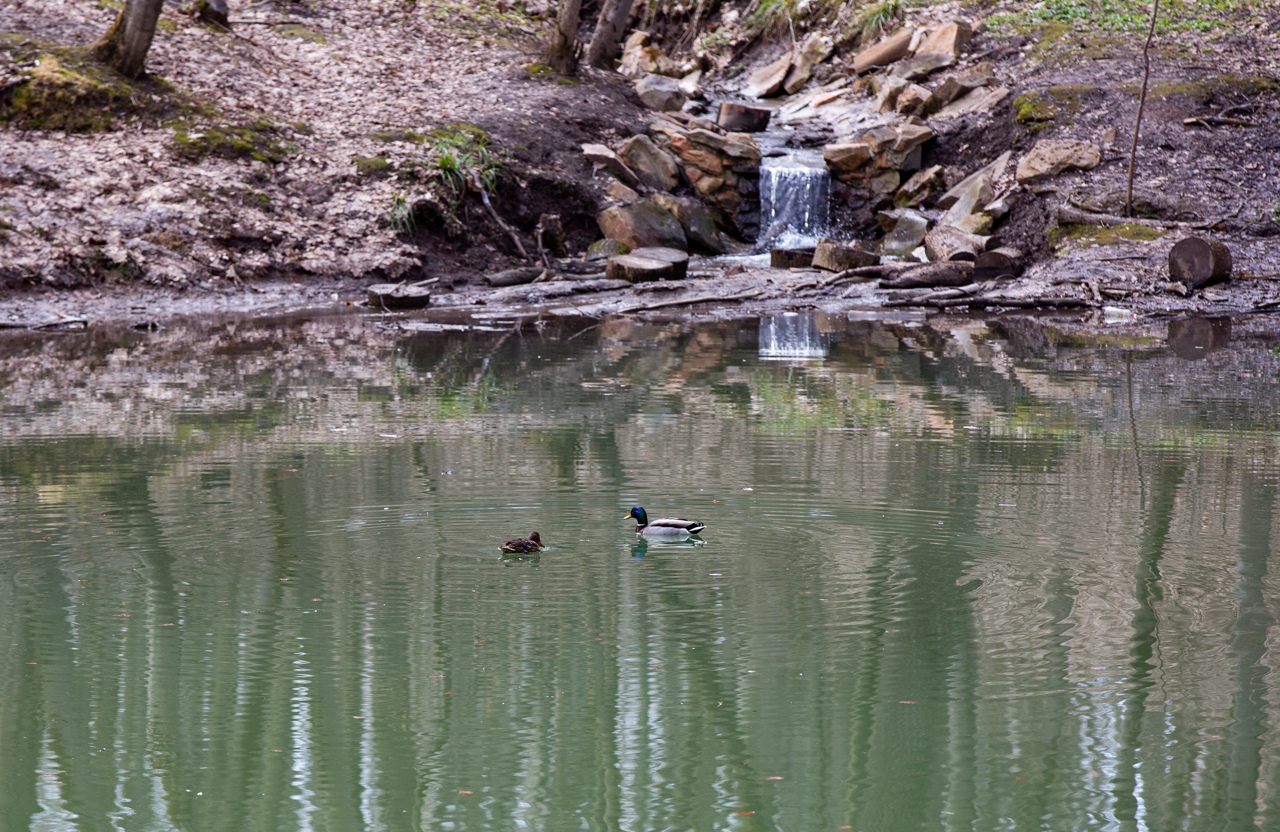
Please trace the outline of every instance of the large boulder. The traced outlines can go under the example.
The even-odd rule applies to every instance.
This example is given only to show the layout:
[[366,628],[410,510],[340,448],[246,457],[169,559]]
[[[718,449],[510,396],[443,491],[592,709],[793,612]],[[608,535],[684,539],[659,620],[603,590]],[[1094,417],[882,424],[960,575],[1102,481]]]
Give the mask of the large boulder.
[[743,92],[757,98],[766,98],[778,94],[782,89],[791,68],[793,54],[789,51],[765,67],[752,73],[748,78]]
[[677,77],[681,74],[679,65],[669,57],[658,47],[650,45],[649,33],[638,31],[628,37],[624,45],[619,71],[630,78],[638,78],[650,73],[670,77]]
[[674,158],[645,135],[640,134],[628,138],[623,144],[618,154],[625,163],[649,186],[662,191],[671,191],[679,182],[679,168]]
[[973,34],[972,27],[965,21],[957,20],[943,26],[933,33],[917,50],[917,55],[932,54],[940,54],[948,56],[954,60],[968,43]]
[[812,77],[814,67],[829,58],[834,48],[834,41],[828,36],[815,32],[810,34],[799,48],[795,50],[790,67],[784,79],[782,87],[787,94],[793,94],[799,91]]
[[605,238],[621,241],[632,249],[651,246],[666,247],[688,250],[688,240],[678,219],[650,197],[627,205],[613,206],[602,211],[596,219]]
[[687,99],[677,80],[665,76],[649,73],[643,75],[636,81],[635,89],[642,102],[649,108],[660,111],[679,110],[683,107]]
[[870,144],[862,140],[839,142],[826,145],[823,150],[823,157],[830,168],[839,173],[850,173],[864,168],[871,162],[875,155]]
[[948,211],[939,222],[945,225],[953,225],[959,223],[963,218],[981,211],[993,199],[995,182],[1003,175],[1012,155],[1012,151],[1006,151],[993,162],[975,171],[939,198],[936,205]]
[[691,198],[674,196],[667,194],[658,194],[653,197],[653,201],[673,215],[679,222],[691,248],[695,248],[713,254],[719,254],[725,251],[723,240],[716,226],[710,209],[700,201]]
[[1098,146],[1088,142],[1075,140],[1043,139],[1036,142],[1029,153],[1020,160],[1015,173],[1017,184],[1034,184],[1054,177],[1063,172],[1070,170],[1091,170],[1101,163],[1101,150]]
[[855,55],[853,63],[854,71],[859,74],[866,72],[873,68],[887,66],[907,56],[910,51],[910,47],[915,30],[910,27],[906,27],[889,37]]
[[614,151],[605,145],[592,143],[586,143],[582,145],[584,156],[592,163],[595,170],[599,171],[603,170],[629,185],[633,186],[639,182],[638,177]]

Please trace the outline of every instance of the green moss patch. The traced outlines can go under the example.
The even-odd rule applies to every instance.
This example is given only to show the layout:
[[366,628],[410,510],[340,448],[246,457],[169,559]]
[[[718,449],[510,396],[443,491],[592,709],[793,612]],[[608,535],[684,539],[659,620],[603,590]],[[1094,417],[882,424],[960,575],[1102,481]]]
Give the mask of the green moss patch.
[[1034,133],[1044,129],[1053,123],[1070,124],[1079,113],[1083,110],[1088,99],[1101,94],[1101,90],[1097,87],[1086,85],[1061,85],[1028,92],[1014,99],[1012,105],[1016,120]]
[[371,135],[380,141],[389,142],[403,142],[415,145],[421,145],[426,143],[430,140],[427,135],[406,129],[393,129],[376,131]]
[[192,161],[207,157],[215,157],[233,159],[250,159],[274,164],[285,160],[289,149],[281,142],[282,132],[278,126],[266,119],[259,119],[252,122],[237,124],[201,124],[190,121],[179,122],[172,125],[175,132],[170,146],[181,157]]
[[390,172],[392,165],[385,156],[380,155],[372,157],[356,156],[352,158],[358,175],[362,177],[377,177],[384,176]]
[[278,25],[273,28],[276,33],[284,37],[289,38],[309,41],[314,43],[323,44],[327,42],[326,38],[323,34],[310,29],[302,25],[289,23]]
[[1116,225],[1071,224],[1060,226],[1051,233],[1050,242],[1055,248],[1070,244],[1076,247],[1107,246],[1127,242],[1148,242],[1160,239],[1166,235],[1161,229],[1135,223],[1125,223]]
[[[1152,84],[1148,90],[1148,100],[1185,97],[1202,104],[1208,103],[1217,96],[1240,97],[1280,94],[1280,81],[1263,76],[1252,76],[1225,74],[1217,74],[1185,81]],[[1122,86],[1123,90],[1136,95],[1140,93],[1140,85],[1135,83]]]
[[60,49],[58,55],[47,53],[33,56],[40,63],[29,72],[27,80],[0,96],[0,121],[22,129],[98,132],[112,130],[121,117],[145,112],[153,106],[156,94],[168,92],[167,86],[153,82],[132,83],[89,60],[84,50]]

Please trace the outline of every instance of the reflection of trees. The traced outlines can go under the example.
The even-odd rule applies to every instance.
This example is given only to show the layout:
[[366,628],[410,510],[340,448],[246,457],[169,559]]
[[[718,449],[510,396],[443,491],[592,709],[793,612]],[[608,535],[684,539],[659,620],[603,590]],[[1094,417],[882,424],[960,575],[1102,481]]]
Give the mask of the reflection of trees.
[[[335,828],[500,828],[516,817],[532,828],[720,828],[736,808],[751,809],[781,829],[825,826],[995,828],[1007,820],[1065,828],[1089,814],[1126,828],[1274,820],[1276,750],[1268,735],[1270,687],[1264,658],[1274,602],[1266,570],[1275,487],[1263,473],[1275,454],[1261,436],[1215,434],[1208,454],[1188,454],[1176,443],[1212,410],[1189,417],[1144,381],[1170,372],[1155,353],[1134,362],[1137,424],[1130,424],[1123,368],[1061,348],[1055,358],[1010,357],[981,339],[962,351],[947,333],[849,324],[821,364],[756,363],[750,323],[699,328],[629,323],[585,331],[397,338],[299,327],[292,347],[243,330],[194,377],[183,362],[160,366],[201,404],[181,399],[146,423],[173,431],[164,443],[84,438],[0,445],[0,510],[12,530],[0,545],[0,658],[19,673],[0,673],[0,825],[23,828],[57,788],[63,809],[86,817],[123,802],[161,827],[298,829],[306,816]],[[669,506],[735,517],[699,551],[654,545],[636,560],[600,522],[638,495],[657,495]],[[7,435],[80,422],[78,413],[165,401],[101,382],[120,398],[87,395],[24,410]],[[498,567],[490,541],[528,532],[532,517],[555,519],[554,548],[535,569]],[[1143,505],[1132,449],[1135,432],[1143,443],[1151,499]],[[1229,416],[1265,417],[1269,402],[1246,399]],[[335,364],[304,355],[321,331]],[[252,378],[252,398],[235,389],[236,377]]]

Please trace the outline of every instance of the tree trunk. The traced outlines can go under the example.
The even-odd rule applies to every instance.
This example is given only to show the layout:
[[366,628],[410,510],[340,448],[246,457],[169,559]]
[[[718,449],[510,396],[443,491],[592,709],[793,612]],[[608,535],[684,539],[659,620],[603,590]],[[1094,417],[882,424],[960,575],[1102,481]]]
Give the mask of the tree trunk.
[[588,65],[603,69],[611,68],[610,63],[616,55],[633,8],[633,0],[606,0],[599,14],[599,19],[586,53],[586,61]]
[[164,0],[127,0],[124,7],[112,25],[99,41],[93,44],[91,48],[94,57],[107,64],[126,77],[137,78],[144,74],[146,57],[154,36]]
[[581,0],[561,0],[556,23],[546,55],[547,64],[559,75],[574,75],[581,48],[577,38],[581,4]]

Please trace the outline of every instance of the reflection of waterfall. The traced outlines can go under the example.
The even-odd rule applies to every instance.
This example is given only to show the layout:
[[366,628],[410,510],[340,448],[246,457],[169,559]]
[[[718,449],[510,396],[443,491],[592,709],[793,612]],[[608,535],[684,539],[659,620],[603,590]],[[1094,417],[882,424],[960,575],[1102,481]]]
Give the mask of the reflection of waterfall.
[[826,358],[827,348],[818,329],[814,316],[810,314],[786,313],[782,315],[761,317],[759,330],[758,353],[761,358],[791,359],[798,358]]
[[807,238],[811,241],[825,231],[829,218],[830,175],[825,162],[817,151],[796,151],[784,156],[765,158],[760,169],[761,225],[762,233],[773,229],[776,223],[783,223],[781,230],[784,237]]

